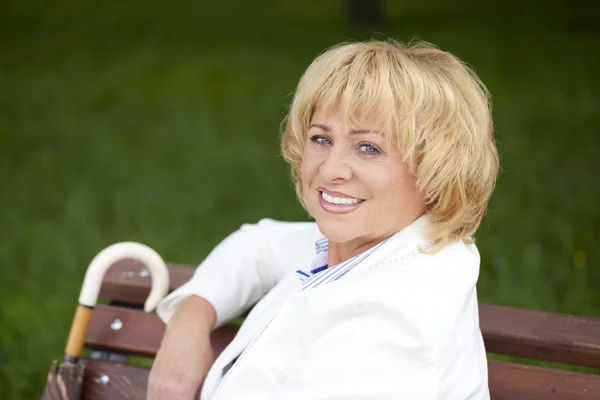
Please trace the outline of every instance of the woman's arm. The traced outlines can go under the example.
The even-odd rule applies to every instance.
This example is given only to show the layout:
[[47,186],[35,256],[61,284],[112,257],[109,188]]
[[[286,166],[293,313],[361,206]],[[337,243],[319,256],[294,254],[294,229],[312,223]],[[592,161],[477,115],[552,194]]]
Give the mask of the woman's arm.
[[165,335],[151,371],[148,388],[149,400],[177,399],[190,400],[195,398],[214,360],[210,340],[210,332],[215,328],[240,315],[269,291],[286,273],[312,257],[315,236],[318,232],[314,223],[292,222],[280,222],[264,218],[256,224],[246,224],[221,242],[198,267],[191,280],[164,299],[156,312],[167,325]]
[[257,302],[281,280],[286,273],[310,264],[314,255],[314,242],[319,234],[315,223],[305,222],[282,222],[269,219],[263,219],[255,224],[246,224],[223,240],[198,267],[191,279],[164,299],[158,306],[157,313],[166,324],[171,318],[182,300],[189,296],[194,295],[204,298],[213,306],[216,312],[216,319],[214,329],[239,316]]
[[148,400],[167,400],[172,399],[191,400],[196,399],[200,388],[214,360],[210,339],[210,332],[215,323],[216,315],[214,308],[205,300],[196,296],[189,296],[181,303],[168,324],[160,347],[151,370],[148,383]]

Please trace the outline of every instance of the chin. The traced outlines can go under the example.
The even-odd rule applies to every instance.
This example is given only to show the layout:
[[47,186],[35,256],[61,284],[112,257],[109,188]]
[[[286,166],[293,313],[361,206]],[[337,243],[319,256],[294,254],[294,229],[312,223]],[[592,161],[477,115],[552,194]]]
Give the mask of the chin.
[[350,241],[356,237],[356,227],[352,224],[346,221],[334,221],[329,218],[315,218],[317,224],[320,232],[330,241],[336,243],[344,243]]

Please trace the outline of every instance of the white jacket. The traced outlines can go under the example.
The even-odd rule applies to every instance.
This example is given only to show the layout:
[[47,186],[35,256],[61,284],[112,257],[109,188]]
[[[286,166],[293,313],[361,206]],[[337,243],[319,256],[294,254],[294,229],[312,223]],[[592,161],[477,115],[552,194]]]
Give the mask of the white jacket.
[[314,222],[282,222],[264,219],[253,225],[244,225],[218,245],[202,263],[190,281],[172,293],[159,305],[158,314],[166,324],[183,298],[193,294],[206,298],[217,310],[217,327],[238,316],[258,301],[232,342],[215,361],[202,388],[201,400],[267,399],[290,400],[476,399],[489,399],[486,354],[479,326],[476,287],[479,269],[479,254],[475,245],[467,245],[461,241],[449,244],[435,254],[424,254],[417,248],[428,244],[425,230],[430,218],[424,215],[382,244],[367,258],[340,279],[314,288],[303,290],[296,270],[309,268],[315,255],[314,242],[323,237]]

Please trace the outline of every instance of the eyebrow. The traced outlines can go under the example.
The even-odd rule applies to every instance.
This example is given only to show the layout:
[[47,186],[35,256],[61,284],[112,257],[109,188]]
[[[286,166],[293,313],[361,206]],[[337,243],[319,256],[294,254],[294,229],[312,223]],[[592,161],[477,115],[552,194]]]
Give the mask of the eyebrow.
[[[348,132],[348,134],[352,135],[369,134],[367,133],[381,134],[379,133],[381,132],[368,129],[353,129]],[[330,132],[331,130],[332,129],[328,126],[323,124],[316,123],[312,123],[309,128],[311,128],[315,127],[320,129],[326,132]]]

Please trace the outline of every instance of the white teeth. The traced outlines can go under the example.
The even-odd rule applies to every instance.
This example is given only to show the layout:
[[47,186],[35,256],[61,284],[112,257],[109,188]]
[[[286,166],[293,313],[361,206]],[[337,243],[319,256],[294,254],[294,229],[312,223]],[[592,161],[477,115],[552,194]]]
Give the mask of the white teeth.
[[326,201],[333,204],[340,204],[347,205],[356,204],[362,201],[362,200],[352,198],[338,197],[331,196],[324,192],[320,192],[322,193],[322,198]]

